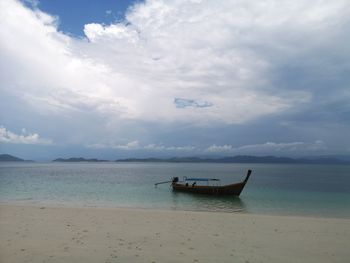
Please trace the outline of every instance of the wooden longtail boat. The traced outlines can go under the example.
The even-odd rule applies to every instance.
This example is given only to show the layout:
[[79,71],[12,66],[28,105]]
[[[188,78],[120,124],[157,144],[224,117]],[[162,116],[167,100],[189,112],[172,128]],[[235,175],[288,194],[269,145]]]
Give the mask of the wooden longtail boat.
[[[250,176],[252,171],[248,170],[246,177],[243,181],[238,183],[220,186],[221,185],[209,185],[209,182],[214,181],[220,181],[219,179],[213,178],[184,178],[184,180],[180,182],[178,177],[173,177],[172,181],[157,183],[158,184],[171,182],[172,190],[177,191],[186,192],[199,194],[222,195],[230,195],[239,196],[244,188]],[[197,182],[201,182],[204,181],[208,183],[208,185],[197,185]],[[188,183],[192,181],[194,183]]]

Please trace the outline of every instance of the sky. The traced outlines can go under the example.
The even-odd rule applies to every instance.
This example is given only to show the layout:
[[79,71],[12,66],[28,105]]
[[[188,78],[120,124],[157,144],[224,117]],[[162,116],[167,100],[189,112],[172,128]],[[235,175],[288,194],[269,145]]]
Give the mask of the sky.
[[98,1],[30,0],[0,0],[0,153],[8,153],[25,159],[48,160],[60,157],[73,157],[100,158],[112,160],[133,157],[266,155],[298,157],[326,155],[350,155],[350,4],[348,0],[327,1],[323,0],[230,0],[226,1],[204,0],[158,0],[136,1],[106,0]]

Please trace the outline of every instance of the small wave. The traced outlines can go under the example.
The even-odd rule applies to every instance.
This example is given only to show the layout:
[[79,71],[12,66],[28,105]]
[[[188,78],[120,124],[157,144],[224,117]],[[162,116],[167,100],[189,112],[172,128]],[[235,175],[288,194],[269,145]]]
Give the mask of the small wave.
[[32,198],[18,198],[16,199],[11,200],[13,201],[30,201],[34,199]]

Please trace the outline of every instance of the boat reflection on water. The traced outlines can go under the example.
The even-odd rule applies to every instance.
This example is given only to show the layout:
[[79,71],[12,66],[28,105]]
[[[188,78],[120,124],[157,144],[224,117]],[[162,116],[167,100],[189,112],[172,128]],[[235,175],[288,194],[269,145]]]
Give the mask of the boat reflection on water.
[[226,212],[230,213],[237,212],[246,212],[247,210],[246,205],[243,200],[239,197],[225,196],[218,196],[196,195],[189,193],[180,192],[172,191],[172,204],[171,209],[176,210],[188,210],[197,211],[220,212]]

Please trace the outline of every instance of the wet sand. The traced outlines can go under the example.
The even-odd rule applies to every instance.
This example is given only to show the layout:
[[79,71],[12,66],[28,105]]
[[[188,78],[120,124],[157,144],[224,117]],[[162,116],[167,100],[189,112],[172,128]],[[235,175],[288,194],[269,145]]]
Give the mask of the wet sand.
[[161,211],[137,209],[98,208],[38,207],[37,206],[0,204],[0,262],[112,262],[244,262],[349,262],[350,254],[350,219],[319,218],[221,213],[174,211]]

